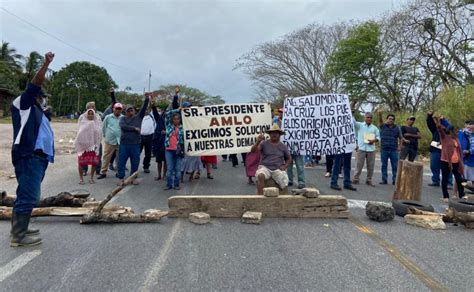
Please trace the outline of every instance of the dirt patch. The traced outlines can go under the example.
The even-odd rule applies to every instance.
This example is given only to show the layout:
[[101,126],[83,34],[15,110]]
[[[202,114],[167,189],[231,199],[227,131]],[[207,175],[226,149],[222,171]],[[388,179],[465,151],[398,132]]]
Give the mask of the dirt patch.
[[[62,156],[67,155],[73,157],[74,153],[74,148],[73,144],[77,131],[77,123],[67,123],[53,122],[52,126],[55,138],[55,152],[57,156]],[[11,177],[14,173],[14,169],[11,160],[11,147],[13,140],[13,132],[11,124],[0,124],[0,131],[1,135],[0,144],[0,161],[3,161],[0,164],[0,182]],[[63,163],[71,160],[57,159],[56,163]]]

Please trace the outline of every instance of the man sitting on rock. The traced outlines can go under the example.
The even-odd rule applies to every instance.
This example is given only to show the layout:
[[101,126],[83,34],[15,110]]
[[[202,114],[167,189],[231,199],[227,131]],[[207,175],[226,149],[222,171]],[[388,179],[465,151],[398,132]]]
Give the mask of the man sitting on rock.
[[279,186],[282,189],[287,188],[289,180],[286,171],[288,167],[292,162],[292,158],[286,145],[280,142],[280,136],[284,134],[284,133],[277,124],[274,124],[272,128],[265,132],[270,135],[270,140],[265,140],[264,134],[260,134],[255,145],[253,145],[251,151],[260,153],[261,157],[260,163],[256,172],[257,182],[257,190],[258,194],[263,195],[263,189],[265,184],[265,180],[273,179]]

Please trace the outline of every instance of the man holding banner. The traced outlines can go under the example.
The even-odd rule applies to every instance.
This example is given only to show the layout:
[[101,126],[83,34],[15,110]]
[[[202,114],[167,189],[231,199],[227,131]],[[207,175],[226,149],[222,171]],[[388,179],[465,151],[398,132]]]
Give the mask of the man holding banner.
[[369,111],[365,115],[365,122],[357,122],[354,118],[354,125],[357,131],[358,135],[358,151],[356,157],[357,162],[356,171],[353,181],[354,184],[358,184],[361,173],[364,166],[365,162],[367,163],[367,175],[366,184],[370,186],[375,186],[372,181],[373,173],[374,173],[376,149],[375,144],[376,142],[380,141],[380,133],[378,128],[372,124],[372,120],[373,116]]
[[273,179],[279,186],[281,190],[288,186],[288,176],[286,171],[293,161],[286,145],[280,142],[280,136],[285,134],[276,123],[272,128],[265,132],[270,135],[270,140],[265,140],[265,136],[261,134],[258,136],[256,144],[253,145],[251,151],[254,152],[259,152],[261,155],[260,165],[259,165],[256,173],[257,181],[257,191],[259,195],[263,195],[263,187],[264,189],[265,180]]

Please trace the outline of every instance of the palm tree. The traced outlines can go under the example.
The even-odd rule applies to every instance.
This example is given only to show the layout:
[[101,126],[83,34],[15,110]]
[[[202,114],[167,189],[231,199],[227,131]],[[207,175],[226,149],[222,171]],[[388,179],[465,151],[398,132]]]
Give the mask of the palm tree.
[[24,73],[26,78],[28,82],[32,79],[34,75],[39,69],[40,68],[43,61],[44,57],[37,52],[33,51],[26,57],[24,69],[25,73]]
[[0,61],[2,61],[13,69],[18,70],[22,69],[21,68],[20,62],[23,58],[22,54],[18,54],[15,48],[10,47],[8,42],[2,41],[2,44],[0,52]]

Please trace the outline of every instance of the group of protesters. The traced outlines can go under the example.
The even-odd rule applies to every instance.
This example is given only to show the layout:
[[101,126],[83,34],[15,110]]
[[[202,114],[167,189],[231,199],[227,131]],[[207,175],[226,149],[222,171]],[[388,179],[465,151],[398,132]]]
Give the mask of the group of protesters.
[[[84,176],[87,172],[87,167],[91,166],[89,184],[95,184],[94,175],[98,174],[98,179],[106,179],[108,170],[117,170],[116,177],[120,180],[117,184],[123,184],[125,176],[127,161],[130,160],[130,176],[139,169],[141,153],[144,152],[143,163],[143,173],[150,173],[151,157],[155,156],[158,176],[154,180],[166,180],[166,190],[175,189],[180,189],[180,183],[184,181],[184,175],[189,173],[189,181],[200,178],[201,168],[206,168],[208,179],[214,179],[211,172],[212,168],[216,168],[217,156],[207,156],[197,157],[184,155],[184,139],[180,112],[182,108],[190,107],[191,103],[186,101],[180,102],[180,88],[176,87],[172,102],[166,109],[158,107],[159,96],[153,93],[145,93],[143,104],[139,110],[133,105],[124,106],[116,100],[114,89],[110,90],[111,104],[104,112],[102,117],[97,114],[94,102],[87,102],[85,111],[78,119],[78,132],[74,143],[78,158],[79,184],[84,184]],[[131,179],[130,183],[138,185],[137,179]],[[114,164],[114,160],[118,160],[116,168]]]
[[[106,179],[108,170],[117,170],[116,176],[121,186],[124,182],[127,162],[130,159],[130,176],[138,171],[141,153],[144,149],[143,172],[150,173],[151,156],[155,156],[157,164],[157,180],[166,179],[166,190],[179,189],[186,173],[191,181],[199,178],[201,169],[206,169],[208,179],[213,179],[211,169],[216,168],[217,156],[206,156],[198,157],[185,155],[181,109],[191,107],[192,103],[180,101],[180,90],[177,86],[171,105],[165,109],[159,108],[156,93],[146,93],[141,107],[138,111],[134,105],[123,105],[116,100],[114,90],[111,90],[111,103],[102,116],[97,113],[95,103],[88,101],[85,112],[79,118],[77,136],[74,143],[78,158],[79,183],[84,185],[84,175],[91,166],[89,183],[95,183],[94,176],[98,174],[98,179]],[[41,184],[49,163],[54,163],[54,134],[50,125],[51,113],[41,88],[48,68],[55,55],[49,51],[45,56],[44,62],[23,93],[13,101],[11,108],[13,128],[12,160],[18,185],[12,215],[11,246],[28,246],[40,244],[39,230],[28,228],[32,211],[37,205],[41,196]],[[327,171],[326,176],[331,178],[330,187],[335,190],[341,190],[337,182],[342,169],[343,187],[356,192],[354,185],[358,184],[365,163],[367,168],[366,185],[373,186],[376,144],[380,142],[382,167],[382,179],[380,184],[388,184],[388,159],[392,167],[392,184],[395,184],[398,159],[414,160],[417,156],[420,133],[414,125],[416,117],[408,117],[405,126],[396,126],[394,114],[388,114],[378,129],[373,123],[372,113],[366,113],[363,122],[353,121],[357,133],[356,170],[351,179],[351,165],[352,153],[344,153],[326,157]],[[433,174],[431,186],[441,186],[444,200],[449,199],[448,186],[453,176],[460,196],[464,196],[464,186],[472,189],[474,178],[474,121],[466,121],[464,129],[458,131],[444,118],[428,111],[426,122],[432,134],[430,166]],[[294,185],[293,165],[296,165],[297,188],[305,188],[304,164],[313,161],[313,157],[304,157],[299,153],[291,153],[281,139],[284,132],[280,127],[284,112],[282,108],[275,117],[272,127],[265,132],[271,137],[267,140],[262,132],[249,152],[243,155],[248,181],[251,185],[255,176],[257,184],[257,193],[262,194],[267,180],[272,179],[281,189]],[[238,162],[237,154],[231,154],[229,158],[235,167]],[[139,184],[132,176],[130,183]],[[114,160],[119,160],[115,168]]]
[[[353,121],[357,139],[355,173],[351,179],[351,163],[353,152],[326,156],[326,177],[330,177],[330,188],[340,191],[341,187],[337,184],[338,178],[343,178],[343,188],[356,192],[354,185],[359,184],[361,174],[365,163],[367,172],[366,179],[366,184],[375,188],[373,181],[376,153],[376,144],[380,142],[380,153],[382,178],[379,184],[384,185],[388,184],[388,161],[390,160],[392,171],[391,183],[395,185],[397,170],[398,160],[408,160],[413,162],[417,158],[421,136],[419,129],[414,126],[416,120],[415,116],[408,117],[404,126],[395,125],[396,116],[389,113],[383,121],[383,113],[379,110],[378,115],[380,124],[378,128],[374,125],[372,112],[364,113],[364,122]],[[457,131],[454,126],[450,124],[448,120],[429,111],[426,118],[426,123],[432,134],[432,141],[430,145],[430,166],[432,173],[432,181],[428,186],[437,187],[441,186],[443,196],[442,200],[447,202],[449,198],[448,185],[452,183],[453,175],[460,199],[465,195],[464,186],[473,191],[474,171],[474,120],[467,120],[463,129]],[[251,151],[261,153],[262,157],[256,174],[258,179],[258,193],[262,193],[264,181],[271,178],[283,188],[293,185],[293,164],[296,164],[298,183],[298,188],[303,188],[305,184],[304,177],[304,166],[311,166],[307,163],[314,160],[318,161],[320,157],[304,156],[298,153],[290,153],[285,144],[280,141],[281,137],[271,136],[277,132],[280,136],[285,134],[280,128],[284,112],[281,108],[273,120],[273,129],[269,130],[270,140],[264,142],[261,136]],[[353,115],[355,111],[354,105],[352,111]]]

